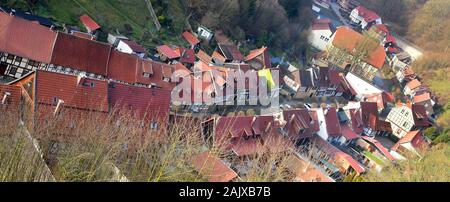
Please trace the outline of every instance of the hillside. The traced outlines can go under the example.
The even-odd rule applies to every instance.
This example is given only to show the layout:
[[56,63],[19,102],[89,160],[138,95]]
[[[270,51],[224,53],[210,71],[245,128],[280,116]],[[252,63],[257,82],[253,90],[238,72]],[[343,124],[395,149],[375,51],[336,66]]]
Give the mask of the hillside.
[[400,0],[396,1],[384,0],[360,0],[363,5],[374,10],[384,19],[388,22],[393,30],[422,48],[425,52],[424,57],[412,64],[414,71],[423,78],[424,83],[437,95],[441,113],[437,121],[441,129],[435,131],[440,131],[443,135],[442,139],[448,140],[450,131],[449,127],[450,117],[450,94],[447,93],[450,91],[450,74],[446,73],[450,70],[450,55],[449,51],[450,43],[450,20],[450,1],[446,0]]
[[270,47],[273,54],[279,56],[289,53],[286,56],[293,60],[308,56],[308,51],[307,35],[311,20],[310,0],[306,1],[286,0],[281,1],[269,0],[256,1],[252,0],[241,1],[235,0],[200,1],[196,0],[155,0],[151,1],[162,27],[160,31],[156,30],[145,0],[52,0],[38,1],[16,0],[1,0],[0,5],[17,8],[39,15],[53,18],[57,22],[61,24],[74,25],[81,27],[78,17],[87,13],[97,21],[103,28],[105,33],[118,31],[122,34],[128,36],[149,48],[153,48],[164,43],[173,44],[181,44],[185,43],[179,35],[184,29],[195,28],[201,24],[214,30],[221,29],[232,39],[241,43],[241,49],[245,53],[252,49],[265,45]]
[[[172,24],[167,22],[184,22],[184,11],[179,0],[161,1],[153,1],[154,8],[163,27],[159,32],[157,32],[146,4],[145,0],[98,0],[94,1],[86,0],[54,0],[36,1],[14,0],[2,0],[0,5],[17,8],[30,12],[34,14],[52,18],[59,24],[75,25],[82,27],[78,19],[82,14],[88,14],[98,22],[103,28],[104,32],[114,32],[116,30],[138,41],[147,47],[152,48],[164,42],[182,42],[178,37],[183,28],[183,24],[177,23]],[[176,19],[169,19],[168,15]]]

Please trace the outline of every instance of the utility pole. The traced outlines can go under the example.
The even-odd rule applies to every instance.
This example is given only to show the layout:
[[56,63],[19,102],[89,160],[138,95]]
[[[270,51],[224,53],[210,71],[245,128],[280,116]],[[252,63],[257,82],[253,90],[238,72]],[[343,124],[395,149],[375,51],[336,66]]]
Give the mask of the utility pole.
[[155,26],[158,32],[161,28],[161,24],[159,22],[155,12],[152,5],[150,0],[145,0],[147,5],[147,7],[153,19]]

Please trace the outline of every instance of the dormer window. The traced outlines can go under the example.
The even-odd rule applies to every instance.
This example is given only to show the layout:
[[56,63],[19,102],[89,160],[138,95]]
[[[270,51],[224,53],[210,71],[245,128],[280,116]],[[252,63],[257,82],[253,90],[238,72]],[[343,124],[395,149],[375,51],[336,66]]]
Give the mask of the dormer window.
[[52,105],[57,105],[59,100],[58,97],[53,97],[52,101]]
[[151,73],[145,72],[143,74],[144,79],[145,78],[149,78],[153,75]]
[[150,128],[154,130],[157,130],[158,128],[158,122],[153,122],[150,124]]
[[82,85],[86,87],[95,87],[95,83],[91,82],[83,82],[83,84]]

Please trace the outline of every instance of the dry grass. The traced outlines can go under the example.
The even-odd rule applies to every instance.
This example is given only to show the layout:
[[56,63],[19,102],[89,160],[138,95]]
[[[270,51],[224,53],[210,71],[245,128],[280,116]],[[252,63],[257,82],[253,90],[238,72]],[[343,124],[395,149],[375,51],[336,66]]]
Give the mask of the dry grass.
[[[142,126],[130,113],[112,113],[116,116],[94,113],[88,114],[81,118],[63,113],[56,117],[51,116],[44,121],[36,119],[31,131],[32,136],[37,139],[47,166],[49,167],[56,181],[70,182],[77,181],[87,182],[108,181],[122,181],[121,175],[125,176],[128,181],[151,182],[166,182],[170,181],[185,182],[197,182],[206,181],[207,177],[199,174],[194,168],[191,161],[192,157],[207,149],[211,150],[215,155],[226,158],[231,155],[216,147],[210,148],[205,147],[205,141],[201,135],[201,120],[181,117],[169,121],[170,123],[167,127],[159,126],[158,130],[154,130],[147,126]],[[16,119],[9,113],[2,113],[1,147],[0,181],[36,181],[43,172],[36,162],[44,162],[35,148],[29,150],[34,152],[35,156],[28,154],[23,142],[19,137],[20,128]],[[285,153],[276,154],[268,153],[244,159],[237,159],[243,164],[250,165],[237,181],[288,181],[285,171]]]

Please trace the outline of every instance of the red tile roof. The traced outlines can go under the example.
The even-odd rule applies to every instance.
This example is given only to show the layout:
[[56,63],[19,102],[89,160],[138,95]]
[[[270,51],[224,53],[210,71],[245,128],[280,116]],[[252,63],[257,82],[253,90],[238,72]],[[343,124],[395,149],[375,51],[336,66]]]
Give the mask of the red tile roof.
[[175,59],[180,57],[180,54],[179,54],[168,46],[166,45],[162,45],[157,47],[158,52],[162,54],[168,58],[169,59]]
[[[365,169],[355,160],[350,156],[332,145],[318,136],[314,136],[314,137],[310,139],[316,147],[320,148],[320,150],[331,157],[331,163],[335,164],[337,166],[341,166],[342,162],[340,161],[342,161],[349,165],[354,170],[359,174],[365,172]],[[347,169],[346,167],[343,168]]]
[[332,42],[333,46],[338,47],[336,48],[344,49],[351,54],[355,54],[354,50],[360,45],[367,43],[368,45],[368,55],[365,59],[364,57],[363,60],[375,67],[381,69],[385,62],[386,54],[384,49],[381,45],[370,39],[365,38],[365,37],[352,29],[348,27],[338,27],[334,34],[334,38]]
[[201,50],[199,50],[199,51],[196,55],[200,60],[201,61],[208,64],[212,62],[212,57],[210,56],[205,52]]
[[173,65],[174,69],[174,73],[180,77],[186,77],[190,75],[191,73],[191,72],[187,67],[180,63],[177,63]]
[[334,69],[330,69],[328,72],[328,77],[330,81],[331,84],[334,85],[339,85],[341,82],[340,76],[340,72],[339,71]]
[[421,82],[419,80],[415,79],[413,80],[408,82],[406,85],[410,90],[413,90],[421,86]]
[[393,42],[391,43],[396,43],[396,41],[395,37],[391,36],[393,35],[388,35],[386,38],[386,43]]
[[253,50],[252,49],[245,59],[245,61],[249,61],[254,59],[258,57],[259,57],[265,68],[271,68],[271,60],[269,52],[267,47],[261,47],[263,48]]
[[[234,151],[238,156],[242,156],[255,154],[265,152],[265,148],[261,140],[261,138],[269,138],[266,136],[279,135],[273,130],[276,126],[272,116],[258,116],[256,117],[222,117],[218,118],[215,128],[214,136],[214,140],[215,144],[219,145],[224,148],[230,150]],[[254,138],[255,136],[260,136],[260,138]]]
[[328,135],[334,137],[342,135],[341,130],[340,123],[337,115],[336,108],[332,107],[328,108],[330,109],[325,109],[324,112],[325,119],[327,131]]
[[369,127],[374,130],[377,130],[378,116],[378,110],[377,103],[373,102],[361,102],[361,116],[363,123],[364,127]]
[[327,175],[326,172],[322,171],[319,169],[315,167],[315,165],[307,161],[300,158],[296,155],[289,155],[291,156],[287,157],[288,162],[287,164],[287,168],[296,175],[296,181],[307,182],[334,182],[334,180]]
[[152,121],[158,121],[161,123],[167,121],[169,117],[170,99],[170,90],[159,89],[134,86],[116,83],[111,83],[109,89],[109,96],[111,107],[113,108],[117,107],[119,109],[129,111],[139,120]]
[[100,29],[100,27],[92,18],[87,15],[84,15],[80,17],[80,20],[87,29],[92,32],[98,29]]
[[415,103],[419,103],[430,100],[431,99],[430,94],[431,93],[427,92],[419,95],[415,95],[413,99],[414,104]]
[[113,79],[130,83],[135,83],[136,81],[136,75],[138,62],[138,58],[135,56],[129,54],[118,52],[120,51],[113,50],[111,54],[109,63],[108,72],[108,77]]
[[229,182],[238,177],[237,173],[234,171],[219,158],[213,154],[212,155],[210,151],[206,151],[202,153],[193,157],[192,162],[196,170],[201,174],[207,178],[209,182]]
[[226,59],[231,60],[237,60],[241,61],[245,59],[243,55],[239,50],[237,46],[233,45],[227,45],[219,44],[219,49],[221,50],[223,57],[224,55]]
[[48,28],[24,19],[12,16],[2,12],[0,12],[0,51],[2,51],[41,62],[50,63],[52,55],[53,45],[56,38],[56,33]]
[[36,103],[46,105],[55,105],[54,99],[56,98],[64,101],[64,106],[65,106],[81,110],[90,110],[102,112],[108,112],[108,85],[106,81],[104,81],[86,78],[80,78],[76,76],[37,70],[36,73],[35,83],[36,83],[35,89]]
[[217,51],[214,51],[212,55],[212,59],[214,59],[217,64],[217,60],[222,63],[224,63],[226,59],[226,58]]
[[361,137],[353,131],[349,126],[348,124],[343,124],[342,126],[341,124],[342,135],[348,140],[350,140],[355,139]]
[[358,10],[358,15],[362,17],[368,23],[373,21],[381,17],[377,14],[373,11],[366,8],[362,6],[359,6],[354,9]]
[[383,32],[384,34],[388,34],[390,33],[389,30],[386,25],[382,24],[378,24],[374,25],[378,32]]
[[382,92],[382,93],[370,95],[365,95],[367,103],[368,102],[373,102],[377,103],[378,109],[384,109],[386,103],[394,103],[395,99],[391,93],[387,92]]
[[419,148],[425,145],[429,145],[428,144],[425,139],[422,135],[420,131],[416,130],[417,131],[411,131],[407,133],[404,137],[399,140],[398,144],[411,143],[413,147],[418,148]]
[[[5,109],[5,108],[9,110],[19,110],[19,108],[21,100],[21,93],[22,91],[20,87],[11,85],[4,85],[0,84],[0,109]],[[4,105],[2,102],[4,98],[5,95],[7,95]],[[7,94],[8,92],[9,94],[8,96]]]
[[112,49],[110,45],[86,39],[63,33],[59,32],[56,41],[54,45],[53,54],[51,62],[53,64],[71,68],[82,71],[98,74],[105,76],[107,75],[107,68],[111,51]]
[[[313,120],[307,109],[298,109],[294,110],[289,110],[283,111],[283,115],[286,122],[285,127],[284,125],[284,130],[288,133],[289,137],[296,139],[299,138],[305,138],[310,137],[316,132],[311,126],[311,122],[312,124]],[[303,133],[300,134],[300,133],[303,129]]]
[[190,49],[181,48],[177,49],[180,53],[181,57],[180,62],[183,63],[187,63],[194,64],[196,59],[196,57],[194,49]]
[[198,45],[196,44],[200,43],[199,39],[192,34],[192,33],[185,31],[185,33],[184,31],[182,35],[186,40],[187,41],[188,41],[190,45]]
[[416,126],[423,126],[421,127],[431,126],[431,124],[428,120],[428,116],[427,113],[426,108],[424,105],[418,104],[413,104],[412,107],[413,116],[414,120]]
[[415,74],[415,73],[412,69],[412,68],[408,66],[408,67],[403,70],[404,77],[405,76],[411,76]]
[[385,147],[377,140],[376,139],[365,136],[362,136],[362,138],[371,143],[385,156],[390,160],[392,161],[395,160],[395,159]]
[[[174,87],[174,83],[164,81],[164,77],[167,75],[169,76],[166,78],[171,78],[172,74],[172,67],[166,64],[159,63],[159,62],[142,59],[139,58],[138,60],[136,72],[136,82],[139,83],[149,85],[153,85],[153,86],[165,89],[170,90]],[[144,77],[144,72],[147,73],[151,74],[149,78]]]
[[145,53],[146,51],[145,47],[144,47],[136,42],[134,41],[128,40],[122,39],[124,40],[120,40],[129,46],[133,51],[133,52],[138,53]]
[[351,109],[349,110],[351,117],[352,128],[355,133],[360,134],[363,132],[364,127],[360,111],[360,109]]

